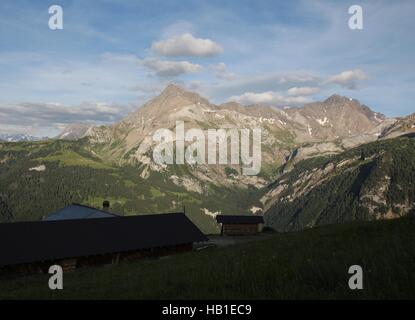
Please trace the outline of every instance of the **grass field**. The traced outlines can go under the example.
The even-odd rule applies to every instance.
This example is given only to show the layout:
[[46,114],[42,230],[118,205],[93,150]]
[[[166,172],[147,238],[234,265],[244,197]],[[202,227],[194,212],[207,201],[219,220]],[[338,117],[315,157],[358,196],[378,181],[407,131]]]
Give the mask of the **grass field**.
[[59,161],[60,164],[64,166],[82,166],[89,167],[97,169],[112,169],[112,167],[108,164],[98,160],[95,160],[84,157],[74,151],[70,150],[66,150],[64,151],[59,151],[55,153],[40,159],[36,159],[40,162],[45,161]]
[[[64,275],[64,289],[60,291],[52,291],[48,289],[48,275],[43,275],[12,278],[4,276],[0,278],[0,298],[5,299],[203,299],[386,299],[415,298],[415,218],[411,217],[397,220],[369,222],[322,227],[299,232],[276,234],[261,240],[226,247],[214,248],[153,260],[143,260],[135,263],[80,270],[76,272]],[[364,289],[351,291],[348,286],[348,267],[355,264],[362,265],[364,273]]]

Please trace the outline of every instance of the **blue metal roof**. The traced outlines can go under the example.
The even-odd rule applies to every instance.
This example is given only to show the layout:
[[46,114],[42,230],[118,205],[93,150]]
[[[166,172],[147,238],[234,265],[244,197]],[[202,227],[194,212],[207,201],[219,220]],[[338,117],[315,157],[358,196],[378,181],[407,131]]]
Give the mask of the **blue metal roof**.
[[78,204],[74,204],[65,207],[51,214],[47,218],[43,219],[47,221],[60,220],[85,219],[100,218],[117,217],[117,215],[107,212],[94,208]]

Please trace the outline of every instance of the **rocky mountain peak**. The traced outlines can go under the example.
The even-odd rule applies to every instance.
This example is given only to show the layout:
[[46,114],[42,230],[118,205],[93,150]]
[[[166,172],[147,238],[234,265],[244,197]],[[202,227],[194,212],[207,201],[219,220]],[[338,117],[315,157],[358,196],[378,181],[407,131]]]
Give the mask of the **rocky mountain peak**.
[[[281,141],[285,142],[284,138],[288,137],[288,143],[323,142],[364,136],[368,139],[376,139],[384,127],[385,117],[360,104],[358,100],[338,95],[333,95],[321,102],[310,103],[300,108],[278,109],[261,105],[254,105],[247,107],[234,102],[230,102],[219,105],[211,104],[207,99],[176,84],[170,84],[157,96],[147,102],[128,116],[114,125],[86,132],[81,132],[81,136],[92,136],[95,141],[108,143],[109,145],[115,141],[122,142],[123,147],[116,151],[121,153],[139,146],[145,138],[159,128],[173,128],[178,120],[187,122],[189,126],[207,128],[215,128],[225,126],[233,126],[239,128],[258,126],[264,127],[267,136],[267,140],[272,146]],[[68,130],[59,137],[69,139],[74,130]]]
[[73,123],[75,124],[70,124],[66,126],[62,132],[56,137],[57,139],[68,140],[77,140],[83,137],[87,134],[88,130],[94,126],[90,124],[77,123]]
[[168,96],[178,94],[183,94],[186,92],[185,88],[182,87],[176,84],[172,84],[174,83],[167,85],[164,89],[160,94],[160,96]]
[[194,92],[189,91],[182,87],[178,85],[174,84],[169,84],[160,94],[153,99],[147,103],[142,107],[149,108],[155,108],[160,109],[163,113],[167,109],[171,109],[175,110],[182,107],[195,104],[196,105],[210,105],[209,101],[202,97],[198,94]]
[[343,103],[351,101],[356,101],[356,100],[342,96],[337,94],[333,94],[324,101],[326,103]]
[[178,116],[186,113],[185,109],[202,109],[202,107],[210,106],[209,101],[194,92],[189,91],[181,86],[174,84],[169,84],[160,94],[147,102],[124,119],[120,121],[119,125],[128,131],[133,127],[138,127],[144,130],[150,130],[151,128],[168,127],[171,120],[176,115]]
[[337,94],[332,95],[321,103],[313,104],[314,105],[318,105],[323,108],[335,108],[340,110],[344,110],[346,109],[351,111],[349,112],[356,112],[364,115],[370,120],[375,123],[378,123],[382,121],[386,118],[383,114],[375,112],[367,106],[362,104],[357,100],[352,98],[345,97]]

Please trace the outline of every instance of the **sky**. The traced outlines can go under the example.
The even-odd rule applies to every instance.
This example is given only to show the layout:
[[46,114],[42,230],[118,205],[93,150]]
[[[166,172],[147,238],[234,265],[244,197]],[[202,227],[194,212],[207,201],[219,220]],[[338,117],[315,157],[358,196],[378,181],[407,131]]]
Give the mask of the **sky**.
[[[205,1],[189,0],[97,0],[93,1],[73,0],[58,1],[2,0],[0,6],[0,133],[24,133],[40,136],[54,136],[70,123],[108,124],[117,121],[156,95],[169,83],[176,83],[196,92],[218,104],[232,100],[247,105],[260,103],[278,107],[303,105],[309,102],[323,100],[334,93],[357,99],[374,110],[390,116],[401,116],[415,112],[415,36],[415,1],[340,1],[214,0]],[[48,11],[51,5],[60,5],[63,11],[63,29],[51,30],[48,23],[52,15]],[[352,15],[348,11],[351,5],[360,5],[363,11],[363,29],[350,29],[348,21]]]

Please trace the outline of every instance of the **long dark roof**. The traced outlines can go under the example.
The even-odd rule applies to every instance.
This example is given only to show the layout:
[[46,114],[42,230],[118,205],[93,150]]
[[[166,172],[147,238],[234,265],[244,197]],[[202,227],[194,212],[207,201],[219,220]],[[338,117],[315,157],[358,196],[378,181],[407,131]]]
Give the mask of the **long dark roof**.
[[233,224],[255,224],[264,223],[264,221],[263,216],[259,216],[241,215],[218,215],[217,214],[216,219],[218,223]]
[[90,219],[6,223],[0,224],[0,266],[44,261],[67,258],[139,250],[206,241],[207,239],[197,227],[182,213],[147,215],[124,217]]
[[117,217],[117,215],[109,212],[103,211],[98,209],[83,205],[79,204],[73,204],[65,207],[51,214],[44,220],[48,221],[55,220],[83,219],[100,218]]

